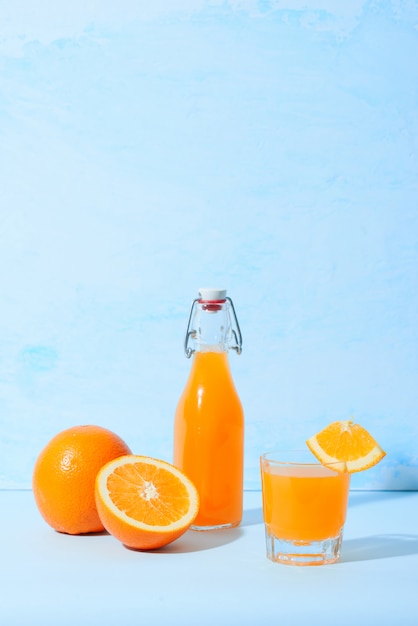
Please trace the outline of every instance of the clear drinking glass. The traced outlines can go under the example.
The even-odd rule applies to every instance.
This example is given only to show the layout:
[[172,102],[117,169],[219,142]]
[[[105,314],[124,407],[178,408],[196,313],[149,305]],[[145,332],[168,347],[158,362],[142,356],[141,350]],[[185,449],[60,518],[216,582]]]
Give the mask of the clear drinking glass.
[[264,521],[265,527],[267,557],[276,562],[292,565],[320,565],[333,563],[339,560],[350,485],[350,474],[335,471],[332,464],[324,466],[316,460],[310,451],[282,451],[266,453],[260,457]]

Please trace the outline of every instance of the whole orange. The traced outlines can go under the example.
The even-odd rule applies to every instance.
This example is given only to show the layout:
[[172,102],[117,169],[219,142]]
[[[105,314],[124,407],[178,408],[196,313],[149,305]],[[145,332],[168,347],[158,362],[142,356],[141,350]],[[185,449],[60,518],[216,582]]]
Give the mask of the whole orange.
[[96,475],[103,465],[117,457],[131,453],[130,449],[120,437],[111,431],[102,427],[93,425],[83,425],[67,429],[54,436],[40,453],[35,463],[32,481],[33,492],[38,509],[46,522],[57,531],[70,534],[80,534],[103,531],[104,527],[98,515],[95,502],[95,485]]

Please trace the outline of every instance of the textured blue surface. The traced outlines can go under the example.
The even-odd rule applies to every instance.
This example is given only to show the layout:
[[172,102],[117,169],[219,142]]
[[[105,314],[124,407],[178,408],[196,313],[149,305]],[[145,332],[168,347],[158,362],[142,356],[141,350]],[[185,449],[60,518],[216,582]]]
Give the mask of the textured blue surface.
[[418,62],[418,2],[242,1],[127,2],[54,3],[4,0],[0,6],[0,289],[0,487],[28,487],[36,454],[55,432],[78,423],[97,423],[117,431],[136,452],[171,459],[173,413],[190,365],[183,355],[182,341],[191,301],[200,285],[226,286],[235,303],[244,338],[244,354],[230,359],[246,414],[246,487],[259,488],[258,455],[269,448],[302,446],[305,439],[332,420],[353,417],[371,431],[388,453],[379,466],[353,478],[353,486],[389,489],[418,489],[418,314]]

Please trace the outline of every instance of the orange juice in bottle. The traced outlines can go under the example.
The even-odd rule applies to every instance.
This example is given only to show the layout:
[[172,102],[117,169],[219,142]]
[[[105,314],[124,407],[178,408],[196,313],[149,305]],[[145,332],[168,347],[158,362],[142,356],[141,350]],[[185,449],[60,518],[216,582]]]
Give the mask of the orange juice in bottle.
[[237,526],[242,518],[244,418],[242,406],[231,375],[228,351],[233,349],[240,353],[242,344],[241,334],[232,301],[223,289],[200,289],[198,298],[193,301],[185,342],[185,355],[193,359],[187,382],[176,409],[174,432],[174,462],[194,483],[199,493],[200,503],[199,513],[192,527],[196,530],[207,530]]

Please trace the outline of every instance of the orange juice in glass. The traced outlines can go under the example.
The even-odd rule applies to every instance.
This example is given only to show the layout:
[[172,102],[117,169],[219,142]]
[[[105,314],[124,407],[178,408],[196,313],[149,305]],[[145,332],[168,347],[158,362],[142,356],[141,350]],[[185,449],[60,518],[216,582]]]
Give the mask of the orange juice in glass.
[[339,559],[344,525],[346,516],[350,479],[350,474],[337,472],[332,465],[322,466],[309,451],[284,452],[268,453],[261,456],[261,471],[264,521],[265,525],[267,557],[274,561],[294,565],[318,565],[334,563]]

